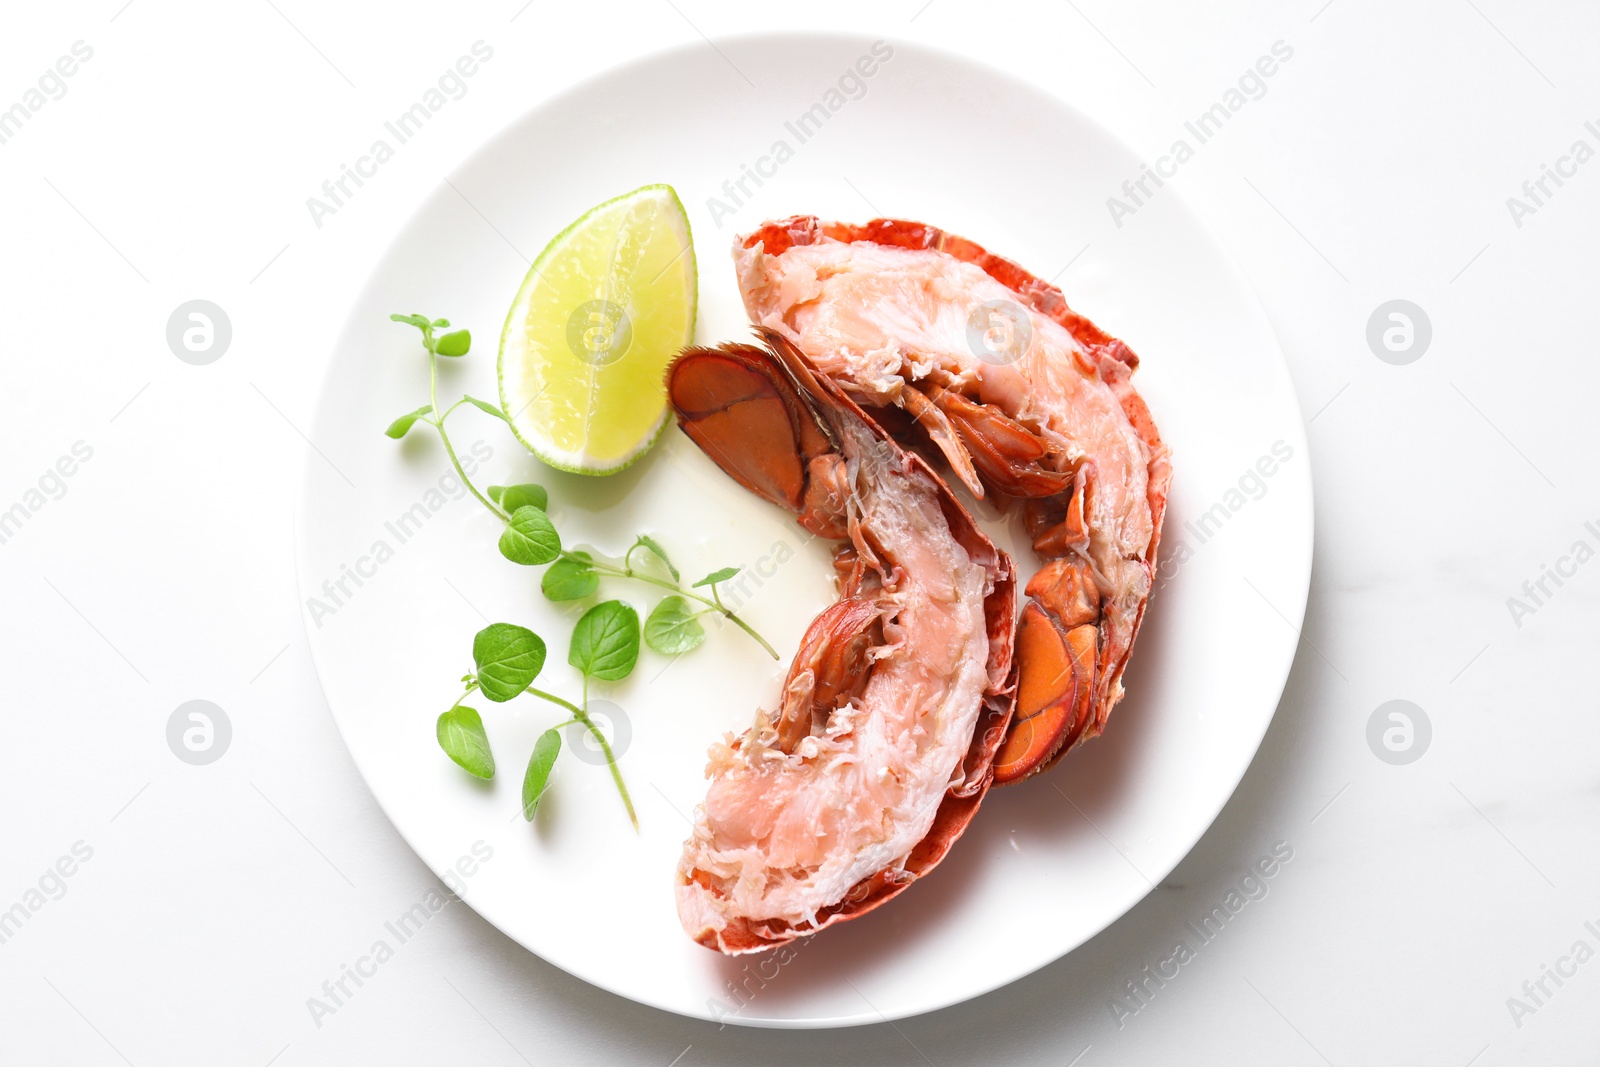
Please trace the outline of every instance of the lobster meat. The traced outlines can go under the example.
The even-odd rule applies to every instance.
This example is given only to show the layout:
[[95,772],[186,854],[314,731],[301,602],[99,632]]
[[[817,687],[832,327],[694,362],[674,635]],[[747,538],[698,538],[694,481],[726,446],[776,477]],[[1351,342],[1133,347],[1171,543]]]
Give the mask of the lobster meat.
[[685,350],[667,370],[667,392],[685,433],[744,487],[795,514],[807,531],[840,542],[835,554],[841,598],[817,617],[804,636],[775,710],[758,710],[751,728],[711,746],[707,775],[711,782],[679,864],[676,902],[683,926],[698,943],[730,955],[763,950],[867,913],[933,869],[967,827],[992,780],[992,765],[1010,718],[1016,593],[1010,558],[987,538],[941,478],[919,457],[902,449],[778,332],[760,330],[768,349],[739,344]]
[[1131,379],[1139,359],[1127,346],[1072,310],[1060,290],[966,239],[916,222],[882,219],[856,225],[797,216],[767,224],[736,241],[733,258],[750,321],[788,340],[909,448],[941,457],[974,495],[1021,500],[1024,525],[1044,566],[1031,578],[1017,636],[1018,687],[1015,720],[994,765],[996,783],[1015,782],[1049,767],[1073,745],[1098,735],[1123,691],[1121,681],[1149,598],[1171,472],[1168,451]]

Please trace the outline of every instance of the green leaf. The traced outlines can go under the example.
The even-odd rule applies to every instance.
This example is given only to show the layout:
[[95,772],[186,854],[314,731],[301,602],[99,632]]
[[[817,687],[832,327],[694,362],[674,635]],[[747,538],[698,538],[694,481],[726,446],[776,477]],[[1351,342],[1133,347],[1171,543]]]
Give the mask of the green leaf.
[[581,599],[594,594],[598,589],[599,577],[593,568],[589,554],[584,552],[573,552],[569,557],[559,559],[545,571],[541,583],[542,592],[551,601],[569,601]]
[[541,565],[556,559],[561,551],[560,536],[542,508],[527,504],[515,510],[499,540],[499,549],[504,556],[513,562],[528,566]]
[[676,655],[691,651],[703,642],[706,635],[703,627],[693,613],[688,602],[683,597],[674,595],[662,599],[651,612],[644,626],[644,641],[654,650],[665,655]]
[[476,398],[469,395],[464,395],[465,400],[481,410],[491,415],[509,423],[508,419],[498,406]]
[[451,325],[448,319],[441,318],[433,320],[432,325],[435,328],[447,328]]
[[560,732],[553,728],[542,733],[536,742],[523,783],[522,796],[522,812],[525,820],[532,821],[539,802],[547,786],[548,780],[561,747]]
[[385,431],[387,436],[394,439],[403,438],[415,422],[432,410],[432,405],[424,405],[414,411],[401,416],[392,422]]
[[[447,333],[437,339],[435,346],[436,353],[443,356],[452,357],[464,356],[470,350],[470,331],[464,329]],[[449,326],[447,321],[441,320],[432,325],[439,326]]]
[[438,742],[445,753],[459,766],[480,779],[492,779],[495,773],[495,764],[486,733],[479,713],[471,707],[458,705],[439,715],[436,728]]
[[392,321],[410,324],[420,329],[425,329],[431,326],[430,321],[424,316],[414,314],[406,315],[396,313],[392,313],[389,317]]
[[546,645],[538,635],[523,627],[506,623],[493,623],[474,636],[473,652],[479,686],[486,697],[497,702],[509,701],[524,692],[538,675],[546,659]]
[[741,568],[735,567],[726,567],[713,572],[700,580],[694,583],[692,587],[696,588],[714,584],[725,581],[738,573]]
[[669,558],[665,550],[658,542],[648,535],[641,535],[636,539],[635,546],[643,548],[655,556],[665,565],[675,581],[680,579],[680,574]]
[[587,676],[608,681],[621,680],[631,673],[638,659],[640,648],[640,623],[635,609],[625,602],[613,600],[599,603],[588,610],[575,625],[569,651],[568,662]]
[[487,491],[491,500],[500,505],[510,514],[524,506],[532,506],[542,509],[548,509],[548,494],[544,487],[533,482],[510,486],[490,486]]

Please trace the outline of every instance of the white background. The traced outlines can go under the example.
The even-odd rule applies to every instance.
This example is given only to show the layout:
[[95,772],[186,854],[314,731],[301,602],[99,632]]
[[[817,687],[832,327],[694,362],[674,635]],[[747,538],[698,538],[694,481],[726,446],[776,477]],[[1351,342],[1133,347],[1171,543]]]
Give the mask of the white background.
[[[79,840],[94,853],[0,950],[0,1062],[85,1064],[414,1062],[779,1063],[1072,1063],[1493,1064],[1586,1062],[1600,1042],[1600,962],[1590,960],[1517,1020],[1506,1004],[1582,939],[1600,950],[1600,881],[1594,614],[1600,567],[1587,562],[1518,621],[1506,601],[1597,527],[1592,326],[1600,163],[1583,167],[1517,227],[1505,202],[1600,119],[1600,12],[1498,1],[1195,4],[811,3],[765,14],[753,3],[334,5],[111,1],[7,8],[0,33],[0,108],[10,106],[79,39],[95,54],[0,151],[0,309],[5,315],[0,511],[17,502],[79,440],[94,454],[0,549],[0,655],[4,659],[0,910],[18,901]],[[1237,795],[1188,859],[1132,913],[1066,959],[994,995],[928,1017],[823,1035],[750,1031],[673,1018],[591,989],[531,956],[459,905],[448,909],[320,1028],[305,1006],[382,925],[438,884],[377,811],[341,745],[310,667],[293,583],[292,516],[321,369],[347,304],[398,224],[460,158],[517,114],[582,77],[666,45],[770,28],[837,29],[954,49],[1032,80],[1103,121],[1153,160],[1279,39],[1295,55],[1176,178],[1252,276],[1284,344],[1308,425],[1318,501],[1316,568],[1300,654],[1273,727]],[[496,55],[438,118],[319,230],[304,204],[478,38]],[[1295,857],[1198,958],[1121,1024],[1110,1005],[1143,966],[1157,962],[1278,841]],[[197,296],[226,308],[235,337],[218,363],[190,367],[166,347],[168,314]],[[175,760],[164,733],[174,707],[200,697],[227,709],[234,742],[209,768]],[[1417,363],[1388,366],[1366,346],[1367,317],[1394,297],[1426,309],[1434,340]],[[1367,718],[1392,698],[1424,708],[1434,736],[1420,761],[1391,767],[1368,749]],[[1005,144],[950,145],[951,167],[1005,167]],[[996,937],[1029,936],[995,915]]]

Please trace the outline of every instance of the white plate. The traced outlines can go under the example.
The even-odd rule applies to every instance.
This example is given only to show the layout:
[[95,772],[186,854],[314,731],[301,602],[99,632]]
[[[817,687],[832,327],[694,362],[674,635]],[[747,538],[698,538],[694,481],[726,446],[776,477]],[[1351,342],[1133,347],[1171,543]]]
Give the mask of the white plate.
[[[1312,557],[1310,470],[1298,406],[1277,343],[1249,286],[1199,219],[1169,187],[1116,229],[1105,204],[1141,166],[1134,153],[1071,108],[1025,84],[955,57],[901,44],[803,145],[787,125],[827,96],[873,42],[839,37],[760,36],[667,52],[603,75],[533,110],[462,164],[405,226],[356,303],[333,355],[316,421],[300,517],[299,574],[313,656],[334,717],[368,785],[408,843],[484,917],[539,956],[602,988],[674,1012],[755,1025],[831,1027],[913,1015],[976,996],[1052,962],[1123,915],[1192,848],[1238,784],[1271,719],[1295,650]],[[933,875],[885,908],[805,943],[792,959],[725,960],[690,942],[676,920],[671,881],[688,814],[702,798],[705,747],[774,696],[782,670],[732,627],[714,630],[703,649],[672,663],[648,651],[632,677],[602,694],[624,710],[632,734],[621,759],[643,826],[633,834],[604,768],[563,755],[535,825],[518,817],[521,774],[537,734],[560,716],[530,697],[502,706],[478,698],[501,770],[492,784],[470,780],[436,748],[433,719],[454,699],[484,617],[530,625],[552,645],[543,685],[577,694],[564,654],[574,612],[543,601],[535,572],[498,557],[495,521],[470,498],[429,497],[451,484],[442,450],[425,432],[397,444],[381,428],[426,399],[427,379],[416,332],[386,320],[392,310],[445,316],[475,332],[473,354],[444,370],[440,396],[493,396],[497,334],[531,255],[590,205],[646,183],[674,184],[691,213],[700,265],[700,342],[747,336],[727,251],[735,232],[792,212],[862,220],[878,213],[923,220],[971,237],[1064,286],[1070,302],[1143,355],[1137,381],[1174,453],[1175,478],[1163,541],[1170,580],[1156,594],[1107,734],[1024,786],[993,792],[963,840]],[[489,451],[482,483],[536,480],[550,487],[553,517],[567,539],[617,552],[640,530],[658,535],[690,576],[730,563],[769,573],[748,589],[743,611],[788,657],[807,623],[831,598],[826,546],[804,541],[789,517],[737,488],[674,429],[631,471],[603,480],[543,470],[499,423],[464,407],[451,421],[459,448]],[[772,175],[735,207],[722,186],[758,164]],[[334,605],[322,588],[348,567],[367,573]],[[395,520],[420,502],[428,518],[402,542]],[[1289,454],[1268,478],[1248,474],[1275,446]],[[655,599],[638,586],[609,587],[647,610]],[[760,160],[782,139],[795,151],[778,166]],[[709,196],[735,209],[714,221]],[[310,597],[336,608],[312,619]]]

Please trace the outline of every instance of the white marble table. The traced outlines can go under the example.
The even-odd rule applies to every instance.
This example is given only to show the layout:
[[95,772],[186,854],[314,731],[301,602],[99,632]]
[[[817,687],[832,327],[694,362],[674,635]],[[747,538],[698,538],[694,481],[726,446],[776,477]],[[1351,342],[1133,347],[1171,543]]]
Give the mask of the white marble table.
[[[0,791],[0,1063],[519,1063],[1206,1063],[1477,1065],[1593,1062],[1600,1039],[1600,784],[1594,617],[1600,581],[1592,313],[1600,226],[1600,15],[1592,7],[1477,0],[1391,5],[1351,0],[1237,4],[815,3],[774,12],[728,3],[374,5],[108,0],[6,10],[1,25],[0,114],[0,289],[6,322],[0,449],[0,655],[5,663]],[[1157,163],[1212,104],[1241,101],[1172,178],[1211,219],[1253,279],[1283,341],[1308,423],[1318,502],[1316,566],[1301,650],[1273,727],[1236,796],[1191,855],[1132,913],[1058,964],[983,999],[899,1024],[812,1034],[723,1029],[621,1002],[542,963],[462,907],[447,909],[331,1015],[315,1020],[305,1004],[348,963],[352,941],[438,885],[377,810],[338,739],[308,660],[293,580],[291,525],[309,416],[331,332],[388,236],[454,161],[528,106],[598,69],[669,44],[769,28],[838,29],[953,48],[1032,80],[1103,120]],[[480,38],[496,56],[427,128],[329,215],[305,206],[440,69]],[[164,731],[175,707],[198,698],[223,707],[233,729],[227,752],[207,768],[175,760]],[[180,363],[164,339],[173,309],[195,297],[214,301],[232,322],[229,350],[208,366]],[[1368,342],[1368,319],[1393,299],[1421,308],[1432,340],[1382,360]],[[1382,759],[1385,720],[1369,745],[1369,721],[1389,701],[1410,701],[1411,762]],[[1238,888],[1243,905],[1209,940],[1203,920]],[[1272,78],[1239,80],[1277,45]],[[1256,863],[1277,856],[1271,878],[1245,881]]]

